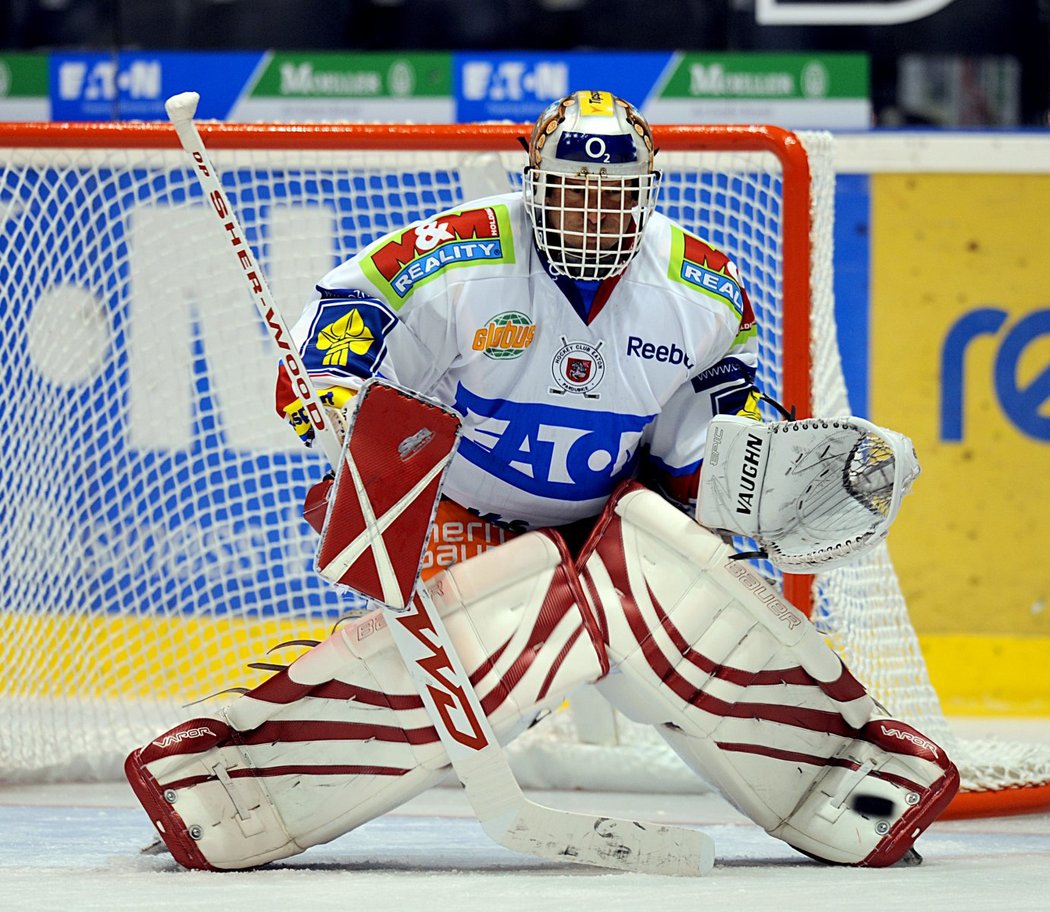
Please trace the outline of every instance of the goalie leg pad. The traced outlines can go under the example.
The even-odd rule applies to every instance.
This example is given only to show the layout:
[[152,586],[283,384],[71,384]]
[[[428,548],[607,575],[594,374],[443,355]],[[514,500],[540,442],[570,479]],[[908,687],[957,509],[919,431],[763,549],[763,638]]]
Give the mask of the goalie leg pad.
[[837,863],[879,866],[895,863],[954,796],[959,774],[942,749],[906,724],[887,718],[804,616],[784,600],[710,532],[640,485],[630,485],[614,498],[581,555],[581,574],[606,638],[612,671],[598,686],[616,707],[635,720],[653,724],[686,762],[764,829],[810,856]]
[[[331,840],[397,806],[447,776],[449,759],[379,611],[346,625],[263,684],[230,702],[214,715],[185,722],[129,755],[124,767],[130,783],[176,860],[186,867],[215,870],[254,867]],[[554,534],[530,533],[437,575],[428,587],[498,738],[505,742],[524,729],[541,709],[559,704],[568,692],[608,669],[598,632],[581,606],[584,597],[562,541]],[[447,694],[446,705],[456,712],[455,694]]]

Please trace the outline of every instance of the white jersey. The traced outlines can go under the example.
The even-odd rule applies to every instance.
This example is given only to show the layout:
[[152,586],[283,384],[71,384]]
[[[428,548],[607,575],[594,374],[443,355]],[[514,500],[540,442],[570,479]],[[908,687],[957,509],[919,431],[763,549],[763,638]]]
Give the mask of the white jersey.
[[733,264],[722,254],[658,213],[647,225],[638,254],[621,276],[590,285],[552,276],[536,248],[519,193],[479,200],[387,235],[325,276],[292,332],[317,387],[356,387],[363,376],[378,375],[451,406],[463,417],[463,438],[446,480],[443,494],[490,520],[524,528],[560,525],[597,514],[618,483],[638,471],[642,459],[673,489],[676,481],[698,477],[709,419],[715,412],[740,411],[750,400],[757,345],[750,307]]

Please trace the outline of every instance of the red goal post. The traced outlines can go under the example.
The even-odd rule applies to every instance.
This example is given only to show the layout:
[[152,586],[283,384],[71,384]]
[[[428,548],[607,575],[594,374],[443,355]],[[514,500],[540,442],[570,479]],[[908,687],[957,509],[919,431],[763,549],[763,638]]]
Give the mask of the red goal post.
[[[321,464],[277,420],[268,401],[273,360],[236,276],[230,278],[208,249],[216,241],[172,127],[158,123],[0,124],[0,210],[5,220],[0,260],[8,332],[0,347],[7,427],[19,423],[0,453],[0,496],[8,500],[0,653],[7,674],[0,690],[0,779],[110,776],[127,750],[182,719],[184,703],[236,686],[251,686],[325,633],[349,607],[325,589],[311,569],[314,540],[297,525],[300,494]],[[200,130],[289,321],[319,275],[378,235],[500,184],[509,191],[525,163],[522,125],[202,124]],[[802,415],[849,411],[835,339],[831,276],[834,171],[829,134],[798,134],[770,126],[656,126],[654,132],[663,179],[660,207],[736,259],[757,310],[764,367],[761,387]],[[949,738],[885,550],[859,568],[782,581],[787,596],[813,618],[881,701],[940,741]],[[970,794],[1050,797],[1050,765],[1040,756],[1034,772],[984,773],[1003,764],[995,749],[972,776]],[[176,218],[189,231],[166,231]]]

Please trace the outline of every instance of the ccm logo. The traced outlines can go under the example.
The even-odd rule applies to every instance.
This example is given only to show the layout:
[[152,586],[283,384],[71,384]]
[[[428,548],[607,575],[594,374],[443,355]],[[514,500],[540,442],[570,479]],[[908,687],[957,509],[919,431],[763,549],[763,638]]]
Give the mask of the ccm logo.
[[673,344],[669,345],[658,345],[648,342],[637,336],[630,336],[628,339],[626,352],[628,356],[633,356],[648,360],[653,360],[674,365],[681,364],[691,370],[695,364],[688,357],[685,351]]
[[160,749],[164,749],[172,747],[186,740],[207,736],[215,737],[215,734],[209,729],[205,727],[198,727],[170,733],[160,740],[151,742]]

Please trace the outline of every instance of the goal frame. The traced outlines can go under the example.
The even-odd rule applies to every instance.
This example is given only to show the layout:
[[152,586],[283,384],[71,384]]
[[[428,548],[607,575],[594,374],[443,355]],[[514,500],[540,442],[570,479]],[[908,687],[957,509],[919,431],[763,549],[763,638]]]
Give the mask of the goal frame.
[[[771,153],[779,160],[783,175],[782,291],[784,300],[807,303],[781,310],[784,341],[781,396],[800,418],[812,415],[811,351],[811,204],[809,159],[801,140],[794,132],[772,125],[653,125],[654,147],[681,152],[717,152],[741,149]],[[377,150],[495,152],[517,152],[530,124],[314,124],[300,123],[239,124],[211,122],[197,125],[205,145],[212,150]],[[0,147],[99,148],[180,149],[178,139],[168,123],[120,122],[81,123],[0,123]],[[784,596],[809,617],[813,612],[813,575],[783,574]]]
[[[810,372],[813,350],[810,336],[812,204],[810,162],[798,134],[774,125],[656,125],[652,126],[654,147],[682,152],[722,152],[748,146],[750,151],[770,152],[778,158],[783,174],[782,290],[784,300],[805,302],[782,310],[782,358],[794,368],[783,374],[781,394],[787,407],[794,407],[799,418],[809,418],[813,410],[813,390]],[[529,124],[247,124],[201,123],[197,127],[208,149],[240,149],[355,150],[370,151],[394,148],[413,151],[518,152],[521,137],[532,128]],[[38,123],[0,124],[0,146],[102,149],[118,144],[125,148],[152,149],[181,149],[172,127],[164,123],[65,123],[53,124]],[[812,574],[783,574],[783,595],[808,617],[812,614],[814,602]]]
[[[812,370],[824,364],[827,345],[837,350],[836,339],[812,339],[812,313],[817,255],[830,261],[830,250],[816,250],[813,208],[813,175],[802,135],[771,125],[654,125],[653,131],[656,148],[676,153],[704,153],[742,151],[768,153],[777,159],[783,180],[780,200],[781,306],[780,398],[802,418],[827,407],[823,385],[815,385]],[[215,151],[271,151],[366,152],[375,151],[493,153],[522,155],[521,140],[531,127],[523,124],[408,125],[394,124],[243,124],[205,123],[198,126],[208,148]],[[0,148],[91,150],[120,149],[181,151],[177,136],[167,123],[0,123]],[[1050,783],[1038,786],[960,794],[945,816],[965,816],[1030,812],[1050,807]],[[810,617],[817,612],[819,581],[810,575],[783,575],[784,594]]]

